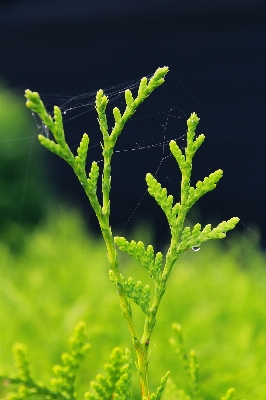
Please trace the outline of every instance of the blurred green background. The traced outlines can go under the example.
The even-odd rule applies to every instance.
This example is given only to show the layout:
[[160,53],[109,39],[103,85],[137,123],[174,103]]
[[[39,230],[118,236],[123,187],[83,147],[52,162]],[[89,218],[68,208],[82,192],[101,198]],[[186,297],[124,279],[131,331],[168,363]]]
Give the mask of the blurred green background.
[[[12,347],[15,342],[22,342],[27,345],[36,378],[47,381],[52,376],[51,369],[54,364],[60,362],[60,354],[68,348],[68,340],[76,323],[82,318],[86,323],[91,350],[80,371],[79,382],[79,393],[89,390],[89,383],[102,368],[114,346],[129,347],[134,355],[129,335],[119,307],[115,288],[108,278],[108,266],[105,248],[101,240],[88,231],[79,211],[54,204],[45,177],[45,162],[41,156],[36,138],[36,128],[22,100],[2,86],[0,97],[0,155],[1,159],[0,178],[0,261],[1,275],[0,332],[1,336],[0,367],[2,371],[13,372]],[[172,322],[179,322],[183,328],[186,349],[195,349],[200,365],[200,381],[203,398],[209,400],[219,399],[231,387],[235,387],[238,399],[255,400],[266,400],[266,279],[265,256],[258,246],[255,235],[246,236],[230,233],[230,241],[206,243],[199,252],[187,251],[176,264],[158,315],[157,323],[151,345],[150,379],[154,391],[166,371],[171,369],[171,378],[178,388],[186,387],[186,381],[179,361],[169,344]],[[136,262],[120,252],[122,273],[152,285],[152,279]],[[127,239],[144,240],[147,246],[153,238],[147,226],[132,231]],[[143,315],[133,304],[133,311],[139,321],[136,326],[141,330]],[[137,379],[133,379],[135,399],[140,397]],[[164,397],[170,400],[170,394]]]
[[0,187],[0,238],[10,245],[14,251],[21,249],[24,241],[24,230],[33,227],[45,214],[47,207],[47,183],[45,179],[45,167],[37,140],[37,128],[30,113],[26,108],[22,93],[18,93],[11,91],[0,80]]

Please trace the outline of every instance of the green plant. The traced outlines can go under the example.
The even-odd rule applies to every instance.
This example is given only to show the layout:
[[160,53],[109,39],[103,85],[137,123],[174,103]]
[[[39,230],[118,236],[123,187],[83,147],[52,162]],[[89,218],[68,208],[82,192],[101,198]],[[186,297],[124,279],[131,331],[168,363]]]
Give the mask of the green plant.
[[[169,370],[164,376],[156,392],[151,394],[148,381],[148,371],[150,355],[149,347],[160,303],[166,289],[168,279],[174,264],[180,255],[189,249],[194,248],[211,239],[220,239],[225,237],[227,231],[233,229],[240,219],[235,217],[221,223],[213,229],[209,223],[202,229],[200,224],[196,224],[192,230],[185,226],[186,215],[199,198],[215,188],[222,175],[221,169],[216,171],[192,187],[190,183],[193,157],[204,140],[204,135],[196,136],[196,128],[200,120],[193,112],[187,122],[187,144],[184,154],[175,141],[170,141],[170,150],[178,164],[182,177],[179,202],[175,203],[172,195],[168,195],[166,189],[162,187],[155,177],[148,173],[146,179],[149,194],[154,198],[166,216],[170,229],[171,237],[169,247],[165,256],[160,252],[155,253],[152,245],[145,247],[143,242],[128,241],[123,237],[113,237],[110,221],[111,160],[117,140],[125,124],[135,112],[138,106],[159,86],[163,83],[169,68],[158,68],[151,79],[143,78],[140,83],[137,96],[134,98],[130,90],[125,91],[126,106],[123,114],[116,106],[113,110],[115,125],[109,132],[106,114],[108,99],[100,89],[96,96],[96,108],[100,128],[103,138],[102,148],[103,164],[101,183],[101,200],[98,186],[100,171],[97,163],[93,161],[88,175],[86,171],[86,163],[89,144],[88,134],[83,135],[75,157],[65,140],[61,110],[54,106],[54,117],[48,114],[37,92],[26,90],[25,94],[27,107],[37,114],[52,134],[55,140],[39,135],[39,142],[50,151],[64,159],[72,168],[83,188],[97,217],[107,250],[107,255],[110,268],[109,275],[111,280],[116,286],[123,317],[125,318],[137,356],[136,366],[141,388],[142,400],[160,400],[169,375]],[[37,384],[29,372],[25,354],[21,347],[16,348],[15,352],[20,373],[19,377],[1,376],[8,382],[21,384],[14,398],[22,398],[37,394],[43,395],[47,398],[57,398],[74,399],[76,395],[74,388],[75,374],[80,361],[85,354],[82,329],[78,326],[74,339],[75,344],[70,354],[62,356],[63,366],[54,369],[59,378],[52,382],[53,390]],[[107,368],[107,377],[99,376],[92,385],[96,391],[96,395],[90,394],[84,396],[88,399],[131,399],[131,357],[129,351],[122,353],[118,350],[112,354],[112,361]],[[116,247],[134,257],[148,272],[154,282],[154,294],[148,284],[145,287],[141,281],[136,282],[131,278],[126,279],[120,272],[118,254]],[[137,333],[130,300],[140,307],[145,316],[142,336]],[[193,384],[193,398],[200,398],[197,383],[197,363],[192,355],[190,376]],[[233,399],[233,393],[230,389],[226,395],[225,400]]]

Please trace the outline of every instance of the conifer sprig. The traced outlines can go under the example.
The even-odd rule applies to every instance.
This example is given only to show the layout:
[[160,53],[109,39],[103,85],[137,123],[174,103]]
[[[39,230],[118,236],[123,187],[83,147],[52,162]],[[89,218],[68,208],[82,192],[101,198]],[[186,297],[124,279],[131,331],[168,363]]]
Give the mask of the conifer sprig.
[[151,289],[149,285],[144,286],[142,282],[140,281],[135,282],[130,276],[127,280],[126,280],[122,274],[120,274],[120,283],[117,282],[114,272],[110,269],[109,274],[110,280],[116,284],[118,287],[121,283],[127,296],[133,300],[141,309],[144,313],[148,315],[150,314],[149,305],[151,297]]
[[61,357],[62,365],[56,365],[53,367],[53,371],[56,377],[51,379],[50,385],[37,382],[32,374],[29,366],[27,349],[20,342],[13,347],[15,364],[18,370],[18,374],[13,377],[8,375],[0,375],[0,380],[5,380],[10,384],[16,384],[17,387],[15,392],[11,392],[7,395],[9,400],[21,400],[33,396],[41,396],[47,400],[55,399],[56,400],[77,400],[76,387],[75,388],[77,374],[81,363],[87,354],[90,346],[86,341],[85,326],[83,322],[77,323],[73,336],[69,339],[70,347],[70,352],[63,353]]
[[157,389],[155,394],[154,392],[151,396],[151,400],[160,400],[162,396],[164,390],[169,376],[170,375],[170,371],[168,371],[162,378],[160,384],[160,385]]
[[115,237],[114,239],[116,244],[120,250],[126,252],[137,260],[148,270],[152,277],[155,281],[159,281],[161,277],[161,269],[163,261],[163,254],[160,252],[156,253],[154,258],[154,249],[152,245],[149,245],[146,250],[142,241],[136,242],[133,239],[130,243],[123,237]]
[[85,393],[85,400],[108,400],[112,399],[121,400],[130,400],[132,396],[131,385],[132,365],[132,361],[130,352],[127,348],[124,354],[120,348],[117,347],[113,349],[110,358],[110,362],[106,363],[104,366],[106,373],[105,375],[99,374],[96,376],[96,380],[91,382],[90,384],[95,393],[89,392]]
[[[139,301],[136,295],[135,286],[132,286],[132,290],[127,292],[128,296],[133,298],[134,302],[139,305],[146,315],[142,339],[143,349],[145,357],[145,363],[148,364],[148,346],[145,347],[144,343],[149,343],[156,321],[157,312],[162,298],[165,292],[168,279],[172,268],[177,258],[185,251],[194,247],[198,247],[203,243],[211,239],[220,239],[225,237],[227,231],[233,229],[239,220],[237,217],[232,218],[219,224],[216,228],[212,228],[210,224],[206,225],[202,230],[200,224],[196,224],[192,230],[188,227],[184,226],[187,213],[195,202],[206,193],[214,189],[223,172],[219,170],[211,174],[201,182],[197,182],[195,190],[190,184],[193,158],[197,150],[203,142],[205,136],[201,135],[196,138],[196,128],[200,119],[193,112],[187,122],[187,144],[184,154],[175,141],[170,141],[170,149],[178,164],[182,175],[180,201],[175,204],[173,196],[167,194],[167,189],[162,187],[155,177],[150,174],[145,175],[149,194],[153,197],[164,213],[168,221],[171,233],[171,239],[167,253],[164,261],[161,253],[158,253],[154,259],[154,248],[149,244],[146,251],[143,242],[128,241],[122,237],[116,237],[115,242],[121,250],[132,256],[140,262],[150,273],[154,280],[155,289],[152,303],[149,309],[145,309],[141,300],[143,297],[143,293],[139,292]],[[122,280],[122,284],[128,290],[129,282],[133,284],[132,277],[128,281]],[[194,357],[191,362],[195,367],[193,370],[196,378],[196,363],[193,364]],[[118,282],[113,279],[112,280],[118,285]]]
[[[181,172],[180,199],[175,202],[173,196],[166,191],[152,174],[148,173],[146,179],[149,194],[153,197],[164,213],[169,225],[171,236],[168,250],[164,257],[160,251],[155,254],[152,244],[146,247],[142,242],[128,241],[122,237],[113,237],[110,221],[111,160],[116,143],[126,123],[133,115],[141,103],[158,87],[163,83],[169,67],[157,68],[151,79],[141,78],[136,98],[128,88],[125,92],[125,107],[123,111],[116,106],[113,110],[114,124],[112,129],[109,128],[106,112],[108,104],[108,98],[101,89],[97,92],[95,106],[100,130],[103,138],[102,145],[103,165],[101,177],[99,165],[93,160],[88,174],[86,168],[89,145],[89,136],[84,133],[75,156],[66,142],[60,108],[55,106],[53,117],[48,114],[38,93],[26,89],[27,107],[37,114],[52,134],[53,139],[39,134],[39,141],[46,148],[62,158],[72,167],[86,194],[97,217],[106,246],[110,270],[110,278],[117,287],[122,313],[127,323],[136,352],[137,358],[136,366],[140,381],[143,400],[160,400],[169,374],[164,376],[156,393],[150,394],[148,381],[149,347],[159,306],[166,289],[169,276],[176,259],[185,251],[212,239],[220,239],[225,237],[227,231],[234,228],[239,219],[235,217],[221,223],[213,229],[209,223],[202,229],[200,224],[196,224],[192,230],[185,226],[186,216],[191,207],[205,194],[215,188],[223,173],[220,169],[197,183],[195,187],[191,186],[191,178],[194,155],[205,139],[204,135],[196,136],[196,128],[200,120],[194,112],[187,121],[187,143],[184,153],[175,141],[170,141],[169,148]],[[98,376],[93,384],[96,394],[88,394],[87,399],[95,400],[108,398],[127,399],[131,396],[129,388],[131,364],[129,353],[122,355],[117,349],[113,355],[115,361],[107,369],[107,377]],[[131,277],[127,279],[120,273],[118,256],[115,244],[121,250],[132,256],[142,264],[154,281],[154,295],[151,299],[151,288],[140,281],[135,282]],[[71,398],[75,397],[74,388],[67,386],[64,380],[68,368],[72,369],[76,361],[66,356],[63,360],[63,367],[54,368],[58,376],[54,381],[55,390],[62,394],[67,393]],[[145,314],[145,319],[142,337],[136,331],[130,300],[134,301]],[[193,352],[190,359],[190,374],[194,387],[194,395],[197,396],[197,363]],[[127,361],[123,367],[123,374],[117,372],[117,380],[113,378],[112,372],[120,356],[120,361],[127,356]],[[101,180],[101,195],[99,191],[99,180]],[[225,400],[231,399],[229,391]]]
[[[186,352],[183,339],[182,329],[180,325],[176,323],[172,324],[172,328],[175,334],[175,337],[170,339],[170,343],[178,356],[183,366],[184,371],[187,375],[188,381],[190,388],[190,396],[184,391],[176,391],[176,400],[199,400],[203,398],[200,395],[199,364],[195,353],[192,349],[189,353]],[[235,390],[231,387],[221,399],[222,400],[235,400]],[[175,385],[173,385],[172,392],[174,388],[175,390]]]

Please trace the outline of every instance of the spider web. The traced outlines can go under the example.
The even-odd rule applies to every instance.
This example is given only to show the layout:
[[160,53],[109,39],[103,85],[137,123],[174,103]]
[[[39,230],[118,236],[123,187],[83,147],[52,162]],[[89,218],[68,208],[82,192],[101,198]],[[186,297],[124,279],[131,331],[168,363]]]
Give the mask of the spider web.
[[[158,88],[145,101],[126,124],[115,148],[112,163],[112,187],[111,194],[119,204],[112,208],[112,224],[119,220],[118,225],[114,227],[121,232],[127,227],[134,216],[138,219],[144,217],[147,209],[147,202],[155,203],[147,193],[145,178],[146,172],[151,172],[164,185],[170,184],[174,188],[177,202],[179,197],[180,176],[177,164],[169,150],[169,142],[174,139],[182,149],[185,145],[186,133],[186,120],[190,116],[168,97],[166,93]],[[102,164],[102,150],[101,146],[102,138],[99,128],[95,108],[95,100],[96,92],[74,95],[55,95],[39,93],[49,113],[53,114],[53,106],[58,105],[62,111],[66,140],[74,154],[84,131],[89,135],[90,141],[88,155],[88,169],[92,161],[97,161],[101,170]],[[140,79],[128,82],[104,89],[104,93],[108,96],[107,117],[110,132],[114,123],[112,112],[113,108],[117,107],[123,112],[125,108],[124,91],[129,88],[136,97]],[[51,137],[47,127],[33,114],[39,133]],[[158,206],[155,204],[150,208],[151,214],[159,214]],[[178,183],[178,188],[173,184],[174,180]],[[173,170],[175,179],[170,175]],[[116,214],[115,209],[121,210]]]
[[[181,134],[176,133],[175,138],[168,135],[169,125],[176,129],[176,119],[186,120],[190,114],[184,112],[176,104],[172,104],[170,99],[162,106],[158,110],[158,98],[154,99],[156,91],[137,109],[136,112],[127,123],[122,134],[119,138],[114,153],[118,153],[156,148],[161,148],[164,154],[165,148],[173,138],[177,139],[181,138],[185,139],[185,133]],[[97,162],[101,162],[101,146],[102,138],[96,118],[95,105],[96,91],[86,93],[73,95],[56,95],[40,93],[41,98],[46,106],[48,112],[52,115],[54,105],[59,106],[62,112],[67,141],[73,150],[78,147],[80,138],[84,132],[88,133],[90,140],[90,144],[89,149],[97,154],[97,147],[99,155]],[[112,114],[112,109],[118,106],[123,113],[125,108],[124,91],[129,88],[136,97],[140,79],[136,80],[104,89],[104,94],[108,97],[109,103],[107,107],[107,116],[109,124],[109,133],[112,128],[111,123],[115,123]],[[38,118],[33,112],[32,114],[39,132],[50,138],[50,134],[47,128]],[[141,128],[142,123],[145,127],[145,132],[142,126]]]
[[[145,178],[146,172],[151,172],[158,180],[174,197],[175,201],[179,201],[180,174],[176,163],[169,150],[169,142],[174,139],[182,149],[185,145],[186,121],[192,111],[202,109],[204,113],[202,121],[207,117],[227,140],[235,145],[248,159],[249,157],[230,135],[215,119],[174,74],[170,74],[165,83],[154,91],[137,110],[131,119],[127,122],[121,135],[118,139],[113,157],[111,197],[118,202],[117,209],[120,220],[115,229],[120,233],[138,219],[145,218],[152,220],[159,218],[159,223],[164,224],[165,231],[169,230],[167,225],[163,221],[164,217],[156,204],[147,193]],[[96,90],[88,93],[78,94],[53,94],[39,93],[49,113],[53,115],[53,106],[58,105],[62,112],[67,143],[75,154],[83,133],[89,134],[90,142],[88,156],[88,169],[92,161],[97,161],[101,169],[102,163],[101,133],[99,129],[95,107]],[[129,88],[135,97],[137,93],[140,79],[137,79],[103,89],[109,100],[107,108],[107,116],[110,132],[114,123],[112,108],[117,107],[123,112],[125,108],[124,91]],[[34,136],[40,133],[50,138],[50,133],[45,125],[33,114],[37,129]],[[206,165],[206,175],[198,175],[194,167],[195,181],[202,178],[213,171],[208,161]],[[201,122],[196,133],[206,132],[207,140],[209,136]],[[198,222],[198,215],[192,213],[190,217],[194,223]],[[241,222],[244,228],[256,235],[247,225]],[[118,215],[114,215],[111,225],[114,225]],[[30,145],[28,171],[32,151]],[[22,194],[21,207],[22,213],[24,193]],[[111,215],[116,210],[114,204]],[[27,171],[24,184],[27,184]],[[184,90],[180,94],[180,87]],[[202,111],[198,115],[201,117]]]

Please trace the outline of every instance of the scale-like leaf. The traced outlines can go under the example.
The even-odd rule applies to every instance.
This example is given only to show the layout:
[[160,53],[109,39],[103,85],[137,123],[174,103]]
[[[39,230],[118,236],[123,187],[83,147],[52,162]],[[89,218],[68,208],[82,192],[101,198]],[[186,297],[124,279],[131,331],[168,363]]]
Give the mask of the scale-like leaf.
[[85,170],[87,155],[89,143],[89,138],[87,134],[85,133],[84,133],[79,146],[77,150],[77,155],[75,158],[77,164],[80,170],[81,171]]
[[148,315],[149,313],[149,304],[151,296],[151,289],[149,285],[144,286],[142,282],[140,281],[135,282],[130,276],[127,281],[120,273],[121,284],[122,283],[125,292],[127,296],[133,300],[141,309],[144,313]]
[[118,246],[120,250],[132,256],[142,264],[149,272],[152,277],[153,277],[155,281],[159,281],[161,277],[161,271],[163,256],[161,252],[157,252],[154,259],[154,250],[152,245],[149,245],[146,251],[143,242],[135,242],[133,239],[130,243],[123,237],[115,237],[114,240]]
[[160,400],[162,396],[164,390],[169,376],[170,375],[170,371],[168,371],[161,380],[161,383],[159,387],[157,389],[155,394],[154,392],[151,396],[151,400]]
[[189,192],[188,201],[189,207],[190,207],[197,202],[196,201],[206,193],[212,191],[216,186],[218,182],[221,178],[223,174],[223,171],[219,169],[213,173],[212,172],[209,176],[204,178],[203,183],[202,181],[198,181],[196,185],[196,188],[190,187]]
[[113,350],[110,356],[110,361],[103,366],[106,372],[106,375],[98,374],[95,380],[90,383],[91,387],[94,389],[95,393],[91,393],[89,392],[85,393],[85,400],[108,400],[112,399],[123,400],[130,400],[131,396],[131,370],[132,362],[130,352],[129,350],[125,350],[125,355],[120,348],[116,346]]

